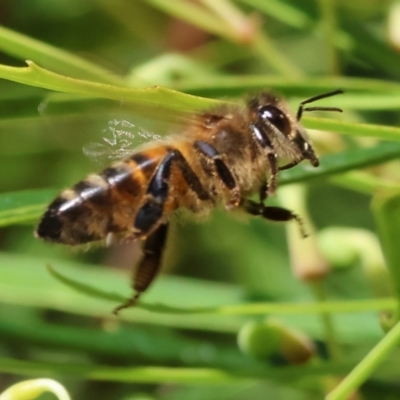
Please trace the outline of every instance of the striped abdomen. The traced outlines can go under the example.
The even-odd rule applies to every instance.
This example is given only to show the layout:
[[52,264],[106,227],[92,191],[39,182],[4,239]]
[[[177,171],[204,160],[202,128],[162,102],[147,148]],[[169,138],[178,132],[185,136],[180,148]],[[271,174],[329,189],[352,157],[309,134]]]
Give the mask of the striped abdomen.
[[36,234],[43,239],[54,242],[76,245],[105,239],[108,233],[133,233],[135,216],[146,192],[150,181],[157,167],[170,151],[167,146],[159,146],[135,154],[123,161],[117,163],[97,174],[91,175],[71,188],[64,191],[50,204],[39,225]]

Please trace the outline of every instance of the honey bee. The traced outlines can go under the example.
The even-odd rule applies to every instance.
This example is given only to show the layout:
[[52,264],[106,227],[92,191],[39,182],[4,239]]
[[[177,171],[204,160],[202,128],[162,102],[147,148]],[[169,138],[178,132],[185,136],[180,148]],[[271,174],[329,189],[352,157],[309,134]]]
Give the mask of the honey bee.
[[[132,286],[135,292],[133,296],[114,310],[115,315],[120,310],[134,305],[153,280],[160,268],[171,214],[179,208],[185,208],[196,214],[207,214],[219,204],[228,210],[241,209],[250,214],[274,221],[296,221],[301,225],[301,218],[292,211],[278,207],[265,205],[265,200],[276,191],[278,172],[292,167],[307,159],[315,168],[320,164],[305,130],[300,121],[304,111],[343,111],[338,107],[304,107],[308,103],[342,93],[341,89],[315,96],[301,102],[296,114],[292,113],[285,101],[268,92],[251,97],[244,106],[226,105],[194,115],[193,123],[187,125],[181,134],[147,144],[121,161],[117,161],[97,174],[90,175],[69,189],[65,190],[49,205],[36,230],[36,236],[47,241],[75,246],[96,241],[111,242],[115,237],[127,240],[143,240],[143,256],[134,273]],[[248,197],[256,193],[259,198],[257,202]]]

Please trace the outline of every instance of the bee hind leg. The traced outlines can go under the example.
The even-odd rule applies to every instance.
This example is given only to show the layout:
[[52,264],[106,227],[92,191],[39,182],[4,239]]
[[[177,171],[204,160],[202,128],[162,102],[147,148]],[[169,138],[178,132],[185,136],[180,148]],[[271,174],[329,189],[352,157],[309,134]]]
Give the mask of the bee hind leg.
[[161,266],[163,253],[167,237],[168,229],[168,224],[162,224],[157,227],[155,231],[151,233],[145,241],[143,247],[143,256],[136,268],[133,274],[132,281],[132,286],[136,293],[124,303],[118,306],[113,310],[113,314],[117,315],[120,310],[134,306],[138,301],[140,296],[150,285],[156,276]]
[[202,185],[198,177],[192,169],[182,154],[178,149],[172,149],[165,157],[159,165],[148,186],[146,195],[147,200],[140,208],[137,213],[133,224],[135,232],[131,237],[134,240],[141,237],[146,237],[143,248],[144,256],[138,265],[134,274],[132,287],[137,292],[133,297],[129,299],[123,304],[114,309],[113,313],[116,314],[122,309],[133,306],[138,300],[142,292],[144,292],[154,279],[161,265],[162,255],[166,240],[168,227],[167,223],[161,223],[164,219],[164,206],[170,194],[170,190],[171,170],[173,165],[177,166],[190,189],[197,195],[200,200],[209,200],[209,195]]
[[305,238],[309,235],[305,232],[304,223],[300,216],[290,210],[281,207],[271,206],[266,206],[262,204],[246,199],[242,204],[242,208],[248,213],[255,216],[261,216],[262,218],[276,222],[286,222],[294,220],[298,223],[301,235]]

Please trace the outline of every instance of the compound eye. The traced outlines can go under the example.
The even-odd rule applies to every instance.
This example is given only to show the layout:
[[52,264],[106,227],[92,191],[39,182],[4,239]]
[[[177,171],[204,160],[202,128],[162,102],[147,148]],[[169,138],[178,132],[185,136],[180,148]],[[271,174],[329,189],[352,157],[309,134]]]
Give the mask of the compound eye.
[[262,120],[267,121],[271,124],[281,132],[287,136],[290,134],[291,130],[290,121],[282,111],[276,107],[271,105],[266,105],[268,106],[263,106],[259,108],[258,113]]

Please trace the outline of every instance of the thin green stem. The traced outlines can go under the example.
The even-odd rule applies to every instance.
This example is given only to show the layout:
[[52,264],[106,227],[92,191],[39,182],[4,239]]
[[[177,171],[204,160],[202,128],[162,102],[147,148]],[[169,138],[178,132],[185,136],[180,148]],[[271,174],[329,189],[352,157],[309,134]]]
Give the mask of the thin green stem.
[[120,85],[126,84],[123,79],[101,67],[84,59],[53,46],[11,30],[4,27],[0,26],[0,49],[5,52],[23,60],[30,59],[45,67],[75,76],[81,78],[109,84]]
[[238,39],[235,32],[229,24],[228,24],[218,16],[205,8],[193,3],[183,0],[166,1],[164,0],[146,0],[147,3],[172,16],[190,23],[205,31],[225,38],[236,42]]
[[228,0],[201,0],[202,3],[220,18],[236,32],[239,39],[242,37],[245,42],[248,38],[248,37],[252,35],[252,25],[250,19],[245,15],[233,4]]
[[[324,329],[325,337],[330,357],[336,361],[340,360],[342,357],[342,352],[339,343],[337,339],[333,318],[330,312],[324,312],[320,314],[320,318],[322,325]],[[323,282],[317,282],[310,286],[313,288],[314,294],[321,305],[327,302],[327,297]]]
[[380,363],[382,363],[392,349],[393,350],[400,342],[400,322],[398,322],[386,335],[367,355],[343,380],[331,393],[326,396],[326,400],[346,400],[361,384],[367,380]]
[[330,181],[337,185],[345,188],[351,190],[369,195],[373,195],[378,190],[400,190],[400,183],[390,179],[384,177],[373,175],[372,173],[363,171],[352,171],[344,174],[336,175],[331,177]]
[[298,78],[303,75],[301,70],[297,67],[295,63],[291,61],[275,46],[270,38],[266,35],[261,32],[259,32],[255,37],[251,45],[253,53],[264,60],[277,72],[288,78]]
[[337,54],[335,47],[336,16],[335,9],[335,0],[319,0],[319,4],[321,12],[322,20],[322,27],[328,55],[329,66],[332,74],[335,75],[340,75],[339,64]]

